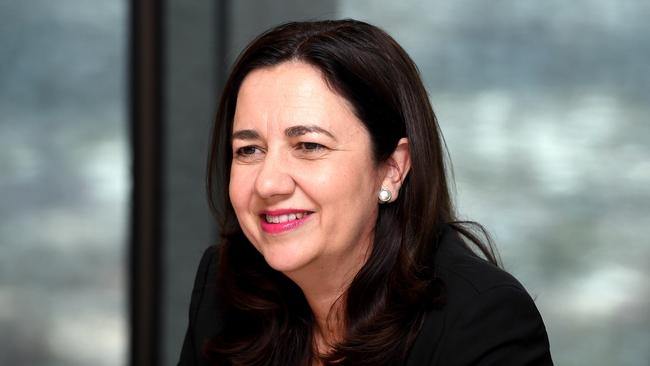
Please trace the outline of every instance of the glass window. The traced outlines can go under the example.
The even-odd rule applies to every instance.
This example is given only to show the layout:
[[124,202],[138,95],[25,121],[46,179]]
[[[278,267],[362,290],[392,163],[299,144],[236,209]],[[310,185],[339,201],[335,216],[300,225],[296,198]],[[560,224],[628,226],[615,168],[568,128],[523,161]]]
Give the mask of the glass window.
[[4,2],[0,6],[0,143],[0,190],[3,194],[0,215],[0,365],[118,365],[127,363],[126,244],[128,238],[129,148],[127,138],[127,5],[126,1],[29,0]]

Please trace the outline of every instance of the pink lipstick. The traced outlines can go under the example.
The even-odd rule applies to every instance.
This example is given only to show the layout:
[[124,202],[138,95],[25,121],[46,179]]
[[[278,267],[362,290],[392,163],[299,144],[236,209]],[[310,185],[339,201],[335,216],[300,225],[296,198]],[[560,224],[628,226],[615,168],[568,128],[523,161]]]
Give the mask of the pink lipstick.
[[263,231],[272,234],[278,234],[290,231],[305,223],[313,212],[311,211],[296,209],[280,209],[276,210],[268,210],[260,212],[261,227]]

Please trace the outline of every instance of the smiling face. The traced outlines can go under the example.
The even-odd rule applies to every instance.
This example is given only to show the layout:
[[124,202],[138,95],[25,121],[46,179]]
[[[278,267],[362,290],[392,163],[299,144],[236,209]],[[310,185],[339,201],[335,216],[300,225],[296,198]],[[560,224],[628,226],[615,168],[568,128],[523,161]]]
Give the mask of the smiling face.
[[374,227],[378,211],[377,194],[382,184],[382,169],[373,160],[370,136],[360,120],[355,115],[347,100],[335,93],[329,88],[318,69],[306,63],[291,61],[272,67],[254,70],[245,78],[239,91],[234,119],[232,142],[233,156],[229,187],[230,199],[243,232],[271,267],[288,275],[311,269],[346,271],[358,270],[364,261],[372,242]]

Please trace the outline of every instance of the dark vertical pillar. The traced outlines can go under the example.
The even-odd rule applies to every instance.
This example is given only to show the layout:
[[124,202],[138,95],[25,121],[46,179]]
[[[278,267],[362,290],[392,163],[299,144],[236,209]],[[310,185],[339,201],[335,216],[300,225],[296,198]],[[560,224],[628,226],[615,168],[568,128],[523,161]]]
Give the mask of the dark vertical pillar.
[[216,80],[217,96],[225,84],[229,67],[228,53],[230,44],[230,30],[231,24],[229,20],[230,18],[230,9],[231,5],[229,0],[220,0],[215,10],[216,21],[214,26],[216,37],[216,47],[215,49],[216,63],[215,63],[217,74]]
[[131,364],[141,366],[158,365],[159,346],[158,333],[159,332],[161,219],[161,140],[162,135],[161,124],[161,68],[162,63],[161,2],[154,0],[131,0],[131,73],[131,141],[133,161],[133,186],[132,191],[130,272],[131,276],[130,289],[130,317],[131,331],[130,346]]
[[223,62],[220,56],[225,29],[221,9],[226,6],[226,0],[165,0],[163,27],[165,36],[163,102],[164,123],[163,180],[162,232],[163,239],[161,276],[162,280],[161,297],[161,358],[159,366],[176,365],[187,324],[189,304],[193,281],[201,254],[208,246],[215,244],[217,236],[216,226],[208,208],[205,184],[205,173],[211,127],[217,102],[217,91],[221,86]]

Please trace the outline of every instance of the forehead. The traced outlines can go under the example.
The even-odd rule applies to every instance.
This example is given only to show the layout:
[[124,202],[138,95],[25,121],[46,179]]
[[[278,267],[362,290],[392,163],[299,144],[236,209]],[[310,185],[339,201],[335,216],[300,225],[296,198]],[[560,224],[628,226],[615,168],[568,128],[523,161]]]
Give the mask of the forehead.
[[239,90],[234,120],[234,130],[241,129],[284,128],[292,125],[307,124],[316,125],[330,130],[364,128],[361,122],[357,119],[349,102],[330,88],[319,69],[304,62],[291,61],[274,66],[254,70],[247,75]]

